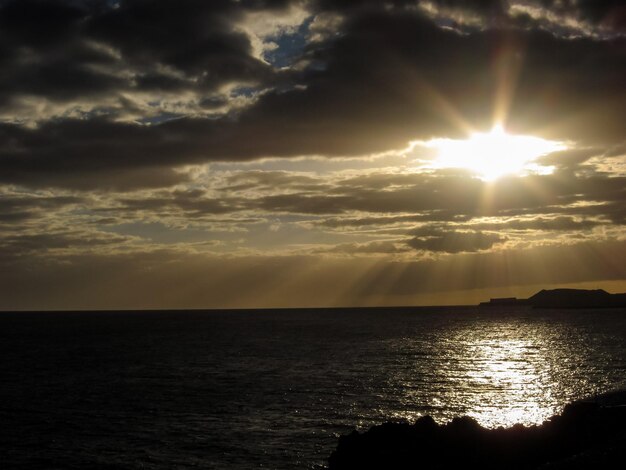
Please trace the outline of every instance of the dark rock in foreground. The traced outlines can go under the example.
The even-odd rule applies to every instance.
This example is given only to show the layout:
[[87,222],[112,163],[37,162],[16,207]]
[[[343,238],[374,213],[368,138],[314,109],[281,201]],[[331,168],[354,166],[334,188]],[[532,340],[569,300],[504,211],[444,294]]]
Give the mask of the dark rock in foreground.
[[439,425],[430,417],[422,417],[413,424],[403,423],[388,423],[374,427],[362,434],[355,431],[349,435],[340,437],[337,448],[329,458],[329,469],[459,469],[466,468],[489,469],[600,469],[621,468],[626,460],[626,407],[622,405],[608,406],[593,402],[579,402],[567,406],[561,415],[553,417],[539,426],[525,427],[519,424],[510,428],[486,429],[469,417],[457,418],[444,425]]

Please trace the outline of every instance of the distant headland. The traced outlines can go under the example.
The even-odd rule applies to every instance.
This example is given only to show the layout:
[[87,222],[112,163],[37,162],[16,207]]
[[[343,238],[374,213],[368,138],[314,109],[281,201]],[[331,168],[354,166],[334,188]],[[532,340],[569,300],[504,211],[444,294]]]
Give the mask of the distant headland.
[[478,305],[482,307],[507,306],[527,306],[535,308],[611,308],[626,307],[626,293],[615,294],[611,294],[601,289],[590,290],[580,289],[559,289],[547,290],[543,289],[527,299],[519,299],[514,297],[500,298],[493,298],[486,302],[482,302]]

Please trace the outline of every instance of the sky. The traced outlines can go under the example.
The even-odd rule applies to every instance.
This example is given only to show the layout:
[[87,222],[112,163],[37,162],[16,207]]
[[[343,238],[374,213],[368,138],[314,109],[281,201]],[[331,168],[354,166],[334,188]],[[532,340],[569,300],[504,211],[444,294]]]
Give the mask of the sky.
[[622,1],[562,0],[415,1],[300,0],[0,0],[0,310],[230,308],[470,304],[493,297],[530,295],[540,288],[577,287],[626,291],[626,7]]

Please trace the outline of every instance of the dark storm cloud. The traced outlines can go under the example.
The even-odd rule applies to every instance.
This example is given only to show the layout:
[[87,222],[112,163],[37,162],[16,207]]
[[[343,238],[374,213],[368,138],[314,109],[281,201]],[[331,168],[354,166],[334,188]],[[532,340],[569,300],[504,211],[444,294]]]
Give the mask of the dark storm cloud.
[[506,9],[506,0],[483,0],[475,2],[469,2],[465,0],[440,0],[429,2],[410,0],[394,0],[383,2],[376,0],[316,0],[316,4],[320,10],[327,11],[338,11],[346,13],[353,13],[357,10],[378,9],[387,9],[391,8],[404,9],[402,8],[413,9],[421,3],[431,4],[439,8],[446,9],[458,9],[465,12],[477,13],[482,15],[493,14],[503,15]]
[[[233,22],[244,12],[235,2],[220,0],[210,2],[193,0],[160,1],[140,0],[121,2],[120,7],[108,10],[91,21],[88,33],[99,40],[116,48],[129,63],[148,67],[156,63],[172,67],[192,77],[198,77],[201,88],[212,89],[222,83],[232,80],[247,80],[256,81],[268,75],[270,68],[253,57],[249,39],[243,33],[234,31]],[[149,75],[140,79],[139,86],[160,87],[159,77],[168,89],[172,83],[167,76]]]
[[0,63],[5,71],[0,76],[0,104],[8,104],[16,98],[33,95],[56,101],[65,101],[78,98],[86,99],[103,94],[154,90],[169,91],[203,90],[207,92],[215,89],[221,84],[236,80],[258,83],[273,74],[270,67],[253,57],[249,37],[233,28],[233,24],[245,10],[232,2],[219,0],[208,2],[193,0],[161,1],[143,0],[123,1],[114,9],[107,1],[15,0],[0,3]]
[[81,34],[82,25],[89,11],[72,2],[31,0],[4,2],[0,6],[0,64],[4,72],[0,75],[0,106],[6,106],[23,95],[39,95],[51,100],[61,100],[89,96],[94,93],[104,93],[123,85],[123,80],[112,75],[99,73],[90,68],[94,66],[112,65],[115,59],[108,53],[89,46]]
[[584,21],[618,30],[623,28],[626,23],[626,7],[623,1],[619,0],[539,0],[534,3],[550,11],[572,15]]
[[[354,2],[345,2],[351,9],[337,34],[306,47],[303,57],[310,65],[279,80],[276,70],[252,56],[250,39],[234,25],[248,12],[287,8],[287,2],[124,1],[115,9],[102,2],[37,1],[25,0],[0,3],[0,63],[0,108],[4,102],[5,116],[22,97],[37,97],[56,102],[102,98],[121,105],[127,93],[152,90],[191,91],[210,100],[217,86],[235,81],[261,83],[268,91],[237,115],[210,118],[180,119],[150,126],[108,121],[105,107],[80,119],[57,119],[26,130],[18,124],[4,124],[0,130],[0,177],[2,182],[38,186],[131,188],[174,184],[184,178],[168,170],[174,166],[203,161],[252,159],[265,156],[356,155],[402,147],[411,139],[462,134],[457,122],[459,116],[476,126],[491,126],[494,90],[499,86],[493,58],[504,55],[521,66],[510,108],[510,128],[556,137],[596,141],[621,142],[625,133],[623,114],[626,40],[563,39],[544,31],[487,29],[464,35],[441,28],[416,11],[399,8],[385,9],[371,2],[354,10]],[[110,119],[123,111],[111,108]],[[147,171],[142,183],[140,171]]]
[[0,168],[0,182],[37,186],[65,187],[83,189],[98,187],[121,189],[172,185],[186,180],[186,176],[171,170],[180,153],[192,154],[197,144],[176,133],[176,126],[170,126],[171,131],[154,132],[150,127],[131,124],[114,123],[103,119],[67,120],[46,122],[34,130],[11,124],[0,124]]
[[468,2],[464,0],[440,0],[434,3],[442,7],[449,7],[460,8],[475,12],[485,13],[496,12],[501,13],[505,10],[506,0],[485,0],[477,2]]

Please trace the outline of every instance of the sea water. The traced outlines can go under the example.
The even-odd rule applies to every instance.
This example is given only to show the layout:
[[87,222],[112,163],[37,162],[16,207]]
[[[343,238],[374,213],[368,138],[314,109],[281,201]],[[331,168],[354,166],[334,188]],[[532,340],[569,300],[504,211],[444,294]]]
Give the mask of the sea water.
[[412,420],[427,414],[442,422],[467,414],[489,427],[539,423],[561,410],[566,403],[623,385],[626,375],[626,309],[574,310],[457,307],[453,308],[146,312],[0,313],[0,453],[4,469],[277,469],[318,468],[324,464],[339,435],[391,420]]

